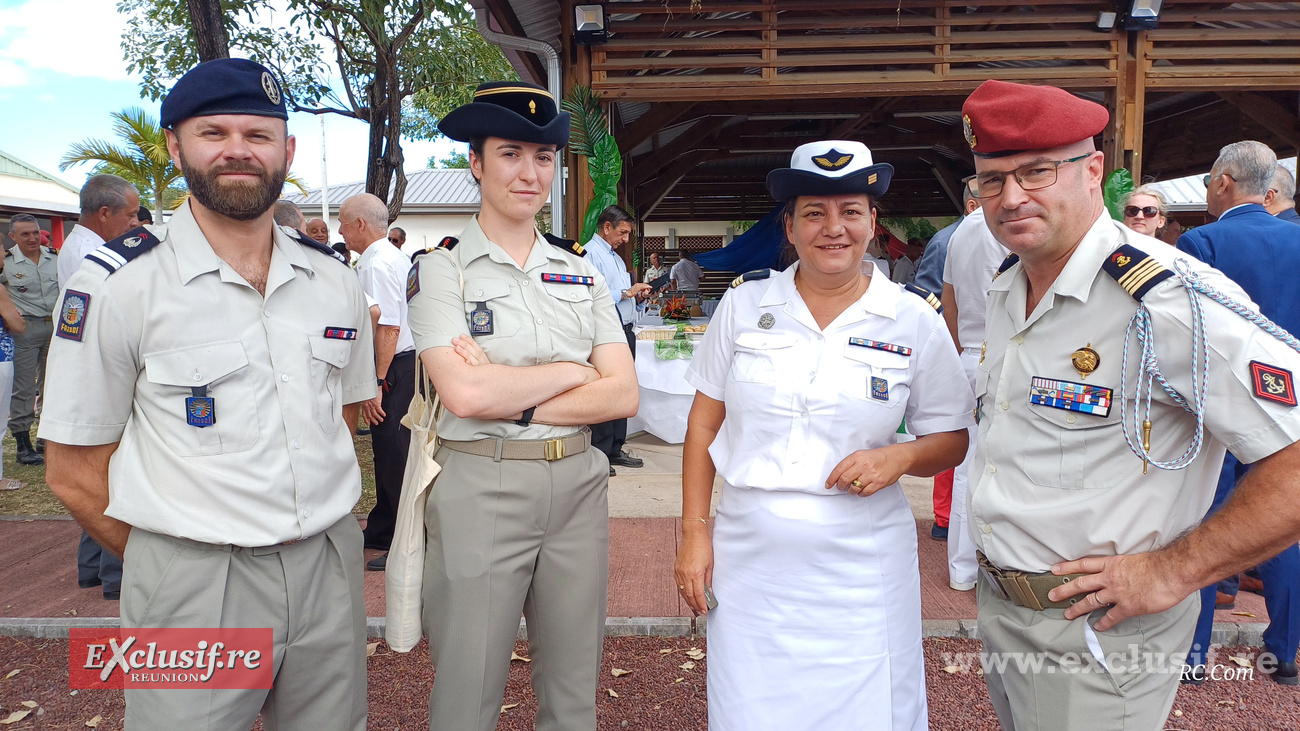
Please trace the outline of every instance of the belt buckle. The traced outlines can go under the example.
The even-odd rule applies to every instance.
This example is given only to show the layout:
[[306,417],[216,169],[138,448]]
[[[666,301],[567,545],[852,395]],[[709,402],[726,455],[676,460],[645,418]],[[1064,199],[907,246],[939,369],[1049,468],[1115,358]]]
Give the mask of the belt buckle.
[[560,438],[553,438],[545,441],[545,460],[549,462],[562,459],[566,456],[564,440]]

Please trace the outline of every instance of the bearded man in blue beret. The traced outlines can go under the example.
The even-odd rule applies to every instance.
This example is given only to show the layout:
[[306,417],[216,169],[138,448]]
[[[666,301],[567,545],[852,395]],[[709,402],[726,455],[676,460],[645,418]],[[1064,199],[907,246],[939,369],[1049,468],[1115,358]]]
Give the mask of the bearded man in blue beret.
[[[137,228],[91,252],[67,283],[51,348],[42,436],[47,439],[48,484],[77,520],[105,548],[125,558],[120,608],[124,639],[146,628],[197,628],[189,646],[149,645],[148,672],[177,650],[203,650],[209,681],[188,689],[126,686],[126,729],[248,729],[261,716],[265,729],[364,729],[366,724],[365,607],[362,591],[362,536],[351,510],[360,495],[360,473],[350,438],[360,403],[377,395],[370,319],[356,275],[333,251],[291,229],[274,225],[274,208],[295,151],[279,82],[268,69],[242,58],[201,63],[180,79],[163,102],[161,118],[171,159],[185,175],[191,195],[163,228]],[[262,681],[231,679],[236,665],[269,669]],[[257,631],[216,637],[213,629]],[[243,659],[217,649],[260,653]]]

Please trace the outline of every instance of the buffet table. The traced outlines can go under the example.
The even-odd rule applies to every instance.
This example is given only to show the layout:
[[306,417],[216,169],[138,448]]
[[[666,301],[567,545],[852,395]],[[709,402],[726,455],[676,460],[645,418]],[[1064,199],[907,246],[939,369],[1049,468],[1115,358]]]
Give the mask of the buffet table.
[[[628,419],[628,433],[647,432],[669,444],[680,444],[684,442],[689,411],[694,398],[695,390],[684,377],[691,360],[662,360],[656,357],[654,340],[638,339],[635,362],[640,391],[640,405],[637,415]],[[638,321],[636,330],[662,325],[662,319],[647,315]],[[709,318],[691,318],[691,325],[706,325]]]

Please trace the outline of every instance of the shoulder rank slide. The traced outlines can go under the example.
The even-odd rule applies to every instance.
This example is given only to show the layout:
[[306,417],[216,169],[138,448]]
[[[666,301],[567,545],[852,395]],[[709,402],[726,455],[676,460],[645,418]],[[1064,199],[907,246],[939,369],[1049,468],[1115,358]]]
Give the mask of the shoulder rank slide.
[[142,226],[106,243],[87,254],[86,258],[104,267],[111,274],[119,269],[130,261],[158,245],[161,241],[146,228]]
[[912,283],[907,283],[903,285],[905,290],[920,297],[937,312],[942,314],[943,310],[940,298],[928,290]]
[[993,278],[995,279],[1016,264],[1019,260],[1018,254],[1009,254],[999,266]]
[[293,238],[305,247],[316,251],[330,257],[348,266],[349,260],[332,248],[314,240],[297,230],[291,230],[290,233]]
[[771,277],[772,269],[761,269],[744,273],[733,280],[730,287],[735,288],[746,282],[766,279]]
[[853,337],[849,339],[849,343],[853,346],[862,347],[908,356],[912,355],[912,349],[907,347],[885,342]]
[[1124,243],[1103,262],[1102,268],[1106,273],[1116,280],[1118,284],[1136,300],[1141,301],[1145,294],[1157,284],[1175,274],[1144,251]]
[[575,241],[566,239],[550,234],[543,234],[544,238],[550,243],[555,246],[581,257],[585,256],[585,249],[583,245]]
[[595,283],[594,277],[588,276],[553,273],[541,273],[541,280],[545,282],[591,286]]
[[422,255],[429,253],[438,249],[445,249],[449,251],[453,250],[458,243],[458,238],[447,236],[436,246],[413,252],[410,258],[413,263]]

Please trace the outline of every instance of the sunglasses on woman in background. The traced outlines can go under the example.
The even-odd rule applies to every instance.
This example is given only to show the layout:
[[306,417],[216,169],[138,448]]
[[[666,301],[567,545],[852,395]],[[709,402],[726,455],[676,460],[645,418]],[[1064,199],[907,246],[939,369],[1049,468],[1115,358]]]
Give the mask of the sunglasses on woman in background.
[[1157,207],[1151,206],[1142,207],[1132,206],[1127,206],[1124,211],[1126,217],[1136,218],[1140,214],[1146,218],[1153,218],[1160,214]]

